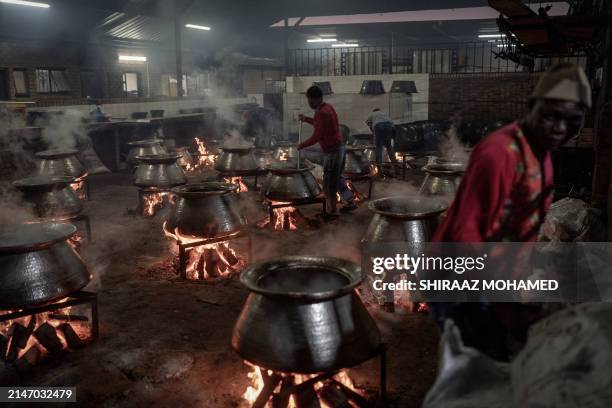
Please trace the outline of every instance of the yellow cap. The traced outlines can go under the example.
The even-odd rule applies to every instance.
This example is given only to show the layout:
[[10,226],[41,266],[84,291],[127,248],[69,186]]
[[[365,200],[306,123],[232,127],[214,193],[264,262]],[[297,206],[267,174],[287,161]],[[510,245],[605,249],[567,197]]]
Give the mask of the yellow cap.
[[544,74],[540,78],[533,92],[531,98],[540,99],[552,99],[569,101],[578,103],[590,108],[591,106],[591,88],[587,77],[584,71],[580,66],[565,62],[559,63],[553,66]]

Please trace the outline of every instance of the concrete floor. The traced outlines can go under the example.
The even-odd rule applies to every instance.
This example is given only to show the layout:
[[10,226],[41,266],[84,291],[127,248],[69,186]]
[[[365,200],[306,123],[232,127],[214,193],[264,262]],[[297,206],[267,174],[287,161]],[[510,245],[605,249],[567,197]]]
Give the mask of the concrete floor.
[[[100,339],[83,349],[70,353],[58,362],[48,360],[27,378],[17,378],[10,372],[0,370],[0,381],[15,385],[76,386],[80,406],[119,407],[245,407],[241,396],[249,383],[247,374],[250,370],[230,348],[232,328],[248,293],[235,276],[230,279],[197,283],[177,280],[173,267],[172,242],[163,237],[160,227],[168,210],[162,211],[151,219],[129,214],[136,204],[137,190],[126,173],[92,177],[92,201],[86,203],[86,211],[92,218],[94,242],[83,249],[83,256],[95,275],[88,289],[97,291],[99,297]],[[418,407],[436,375],[438,332],[426,314],[405,313],[391,315],[370,307],[388,345],[388,382],[390,406]],[[319,229],[296,231],[255,231],[254,252],[256,261],[292,254],[305,254],[337,256],[360,262],[359,241],[372,217],[364,204],[357,211]],[[378,388],[378,361],[371,361],[349,371],[357,386],[374,395]],[[375,186],[375,198],[412,190],[409,183],[384,181]],[[266,215],[253,195],[247,194],[242,197],[249,219],[253,224]],[[307,216],[320,212],[320,206],[302,209]],[[237,246],[239,252],[244,251],[244,244]]]

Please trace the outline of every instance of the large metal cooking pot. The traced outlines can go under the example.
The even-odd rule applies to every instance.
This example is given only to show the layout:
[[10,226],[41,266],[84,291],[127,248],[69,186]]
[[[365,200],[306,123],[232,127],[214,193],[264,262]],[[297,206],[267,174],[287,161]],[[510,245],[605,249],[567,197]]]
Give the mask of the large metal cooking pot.
[[166,149],[162,145],[162,140],[156,139],[149,139],[145,140],[140,140],[127,143],[130,148],[126,161],[133,166],[139,165],[138,164],[137,156],[158,155],[167,153]]
[[188,147],[183,146],[181,147],[175,147],[171,149],[171,153],[179,155],[178,163],[183,169],[187,169],[191,168],[194,164],[194,160],[191,154],[188,149]]
[[320,195],[322,190],[315,178],[311,173],[312,167],[304,167],[296,168],[296,164],[284,163],[275,163],[267,167],[270,172],[264,184],[263,190],[265,198],[272,201],[285,202],[297,202],[314,198]]
[[352,142],[351,145],[354,146],[369,146],[374,144],[374,135],[371,133],[365,133],[361,134],[354,134],[350,137]]
[[360,364],[376,355],[382,342],[376,325],[354,290],[364,278],[358,266],[348,261],[335,258],[294,256],[253,265],[242,272],[240,280],[251,291],[235,325],[232,338],[232,348],[244,359],[254,364],[276,371],[309,374],[336,370]]
[[371,170],[370,162],[367,158],[365,154],[365,146],[355,147],[350,146],[346,148],[346,154],[345,159],[344,174],[351,176],[352,175],[362,175],[369,174]]
[[139,163],[134,175],[135,179],[134,184],[140,187],[145,187],[165,189],[184,184],[188,181],[182,169],[176,161],[181,157],[176,154],[160,154],[158,155],[148,155],[135,157]]
[[460,183],[462,174],[465,172],[465,164],[459,163],[430,163],[423,167],[423,171],[427,174],[420,188],[419,193],[424,195],[433,196],[431,195],[451,196],[455,193]]
[[274,154],[274,160],[284,161],[297,160],[298,153],[297,144],[290,142],[282,141],[276,143]]
[[86,286],[91,279],[91,275],[86,266],[67,241],[77,230],[73,225],[58,223],[33,223],[4,226],[0,228],[0,309],[17,309],[53,301],[64,297]]
[[371,201],[367,206],[374,214],[361,243],[392,242],[429,242],[437,226],[439,215],[447,209],[446,203],[433,197],[419,197],[400,196],[396,197],[387,197]]
[[36,158],[40,159],[36,173],[36,175],[51,177],[73,177],[78,180],[87,174],[85,169],[75,155],[79,152],[76,150],[48,150],[44,151],[38,152],[35,155]]
[[239,175],[251,173],[259,169],[258,165],[253,153],[253,145],[237,144],[235,145],[223,145],[221,148],[221,153],[215,165],[215,170],[225,174]]
[[83,210],[82,202],[77,196],[74,191],[69,185],[76,180],[72,177],[54,177],[37,176],[14,181],[13,185],[22,192],[24,199],[33,205],[34,214],[37,217],[57,220],[73,218],[79,215]]
[[172,190],[177,196],[176,203],[173,208],[166,223],[166,229],[173,233],[177,232],[181,235],[202,238],[217,238],[232,234],[246,227],[246,219],[241,215],[238,196],[236,193],[238,186],[234,184],[215,182],[204,182],[206,183],[193,184],[177,187]]
[[[364,148],[364,153],[366,160],[367,160],[371,163],[375,163],[376,162],[375,151],[375,146],[373,145],[365,145]],[[383,147],[383,154],[382,159],[383,163],[388,163],[391,161],[386,148]]]

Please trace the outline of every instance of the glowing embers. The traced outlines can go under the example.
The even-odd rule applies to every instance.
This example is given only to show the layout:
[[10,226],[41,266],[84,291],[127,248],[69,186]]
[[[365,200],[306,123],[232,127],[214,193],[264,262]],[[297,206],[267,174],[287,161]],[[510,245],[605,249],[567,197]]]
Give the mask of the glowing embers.
[[138,213],[144,216],[151,217],[153,216],[165,206],[167,202],[173,203],[174,199],[173,194],[169,191],[160,190],[155,188],[144,188],[139,190],[139,202]]
[[237,192],[245,192],[249,191],[249,189],[243,177],[238,176],[234,176],[232,177],[224,177],[225,182],[230,184],[234,184],[238,186],[238,188]]
[[[228,277],[233,273],[241,271],[247,265],[248,261],[251,257],[251,252],[252,242],[250,234],[246,231],[240,231],[224,237],[207,239],[182,235],[176,230],[173,232],[168,230],[164,221],[163,228],[164,235],[175,240],[178,246],[178,271],[179,275],[182,279],[199,280]],[[248,238],[247,258],[239,254],[233,247],[230,241],[243,237]]]
[[218,155],[213,153],[207,148],[202,139],[196,137],[194,140],[197,147],[198,153],[194,155],[195,160],[193,164],[189,165],[186,169],[188,171],[192,171],[198,169],[209,168],[213,168],[217,160]]
[[258,228],[268,228],[274,230],[296,230],[300,228],[318,228],[321,224],[318,220],[307,217],[296,207],[300,205],[305,205],[317,203],[322,203],[324,215],[326,211],[325,206],[325,199],[322,197],[315,197],[315,198],[293,202],[283,202],[267,200],[269,212],[268,217],[256,223]]
[[74,191],[78,198],[82,200],[90,200],[90,190],[89,183],[87,179],[88,173],[80,177],[70,184],[70,186]]
[[363,391],[356,388],[346,370],[319,374],[294,374],[278,373],[244,362],[252,369],[248,376],[251,382],[242,396],[250,407],[281,407],[298,408],[306,406],[311,407],[333,408],[338,407],[365,407],[373,406]]
[[97,297],[95,293],[79,291],[63,299],[48,305],[13,311],[0,311],[0,359],[16,369],[20,373],[28,372],[47,356],[58,357],[71,350],[81,348],[98,337]]

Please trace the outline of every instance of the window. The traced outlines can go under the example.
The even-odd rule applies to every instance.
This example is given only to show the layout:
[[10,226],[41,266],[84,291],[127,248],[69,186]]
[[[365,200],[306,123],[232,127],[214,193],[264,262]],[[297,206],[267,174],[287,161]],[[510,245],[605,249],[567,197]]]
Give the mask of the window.
[[125,96],[133,96],[137,97],[142,95],[140,87],[140,74],[133,72],[123,72],[123,91]]
[[68,93],[70,90],[65,70],[53,69],[36,69],[37,93]]
[[[163,96],[177,97],[177,82],[175,74],[162,74],[161,79],[161,92]],[[185,95],[192,94],[187,86],[189,81],[189,85],[192,85],[192,78],[190,77],[188,78],[184,73],[182,84]]]
[[82,70],[81,73],[81,93],[83,98],[104,98],[103,85],[99,72],[88,70]]
[[29,94],[28,88],[27,73],[26,69],[13,69],[13,83],[14,93],[16,97],[23,96],[28,96]]

